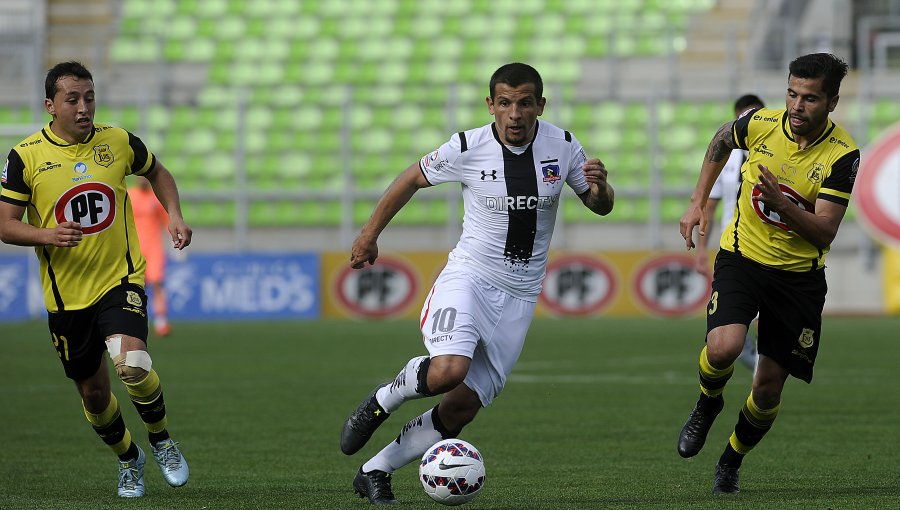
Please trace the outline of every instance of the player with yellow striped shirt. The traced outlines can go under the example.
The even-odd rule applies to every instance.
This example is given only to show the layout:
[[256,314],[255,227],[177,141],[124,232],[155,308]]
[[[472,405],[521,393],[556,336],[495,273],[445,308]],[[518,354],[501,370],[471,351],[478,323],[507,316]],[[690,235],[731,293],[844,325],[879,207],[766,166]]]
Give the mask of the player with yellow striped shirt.
[[784,385],[789,375],[810,383],[820,338],[821,320],[826,295],[825,258],[847,209],[861,153],[847,131],[828,118],[839,101],[839,86],[849,67],[835,55],[819,53],[802,56],[790,63],[785,110],[756,109],[721,127],[710,143],[689,208],[679,224],[688,249],[694,248],[693,231],[698,224],[701,237],[707,228],[704,211],[711,188],[733,148],[750,151],[742,168],[735,218],[721,236],[720,249],[715,262],[711,297],[708,305],[706,345],[699,354],[700,397],[679,435],[678,453],[689,458],[700,452],[715,418],[725,405],[722,394],[743,345],[749,322],[759,313],[758,343],[759,359],[751,392],[741,410],[735,429],[716,466],[713,493],[738,493],[738,475],[743,458],[766,435],[777,415]]
[[8,244],[36,247],[52,340],[67,376],[74,381],[82,399],[85,416],[105,443],[119,456],[118,496],[139,497],[144,494],[143,467],[146,455],[131,439],[112,389],[104,353],[108,352],[117,372],[147,429],[152,450],[166,481],[174,487],[186,484],[189,474],[187,463],[168,432],[164,400],[158,376],[147,351],[148,318],[144,279],[145,267],[126,190],[125,175],[145,175],[170,216],[169,228],[175,248],[182,249],[191,243],[192,231],[183,221],[175,179],[137,137],[121,128],[94,123],[95,97],[92,75],[80,62],[65,62],[52,67],[45,79],[45,107],[53,120],[10,150],[0,181],[0,240]]

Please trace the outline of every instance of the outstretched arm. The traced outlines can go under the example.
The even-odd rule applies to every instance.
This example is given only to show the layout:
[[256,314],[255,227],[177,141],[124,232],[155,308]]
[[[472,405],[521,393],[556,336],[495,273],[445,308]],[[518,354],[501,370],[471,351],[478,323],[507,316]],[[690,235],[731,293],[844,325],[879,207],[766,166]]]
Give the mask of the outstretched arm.
[[687,250],[695,247],[693,239],[693,228],[699,224],[699,234],[705,237],[708,224],[707,217],[705,213],[706,203],[712,187],[725,165],[732,150],[738,148],[733,139],[732,133],[734,122],[730,121],[722,125],[711,140],[702,164],[699,178],[691,199],[688,209],[680,221],[680,232],[686,242]]
[[378,256],[377,240],[380,234],[386,227],[393,217],[404,207],[418,190],[430,186],[430,184],[423,175],[418,162],[410,166],[391,183],[375,207],[370,217],[353,243],[351,250],[351,266],[355,269],[363,268],[366,263],[373,265]]

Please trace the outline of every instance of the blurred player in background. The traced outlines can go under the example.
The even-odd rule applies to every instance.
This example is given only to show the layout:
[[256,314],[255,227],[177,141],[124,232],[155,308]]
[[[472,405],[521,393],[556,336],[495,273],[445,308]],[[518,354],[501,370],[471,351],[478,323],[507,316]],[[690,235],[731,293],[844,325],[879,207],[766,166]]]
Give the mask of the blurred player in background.
[[723,235],[714,268],[711,298],[708,305],[706,346],[700,352],[699,369],[701,394],[678,438],[678,454],[689,458],[700,452],[715,418],[724,406],[722,393],[743,346],[749,323],[759,313],[758,347],[759,359],[750,394],[739,414],[737,424],[715,468],[713,493],[735,493],[739,491],[739,469],[745,456],[770,429],[778,413],[784,384],[790,375],[810,383],[820,340],[822,316],[826,293],[825,258],[847,209],[861,154],[850,135],[828,117],[838,104],[840,84],[849,66],[832,54],[817,53],[798,57],[790,64],[785,109],[755,109],[721,127],[710,143],[690,205],[679,225],[688,249],[694,248],[693,231],[698,224],[701,236],[708,230],[707,197],[728,156],[736,149],[749,150],[749,159],[743,166],[734,221]]
[[[190,245],[192,233],[182,217],[178,192],[173,177],[137,137],[123,129],[94,123],[95,95],[92,74],[79,62],[64,62],[50,68],[45,81],[45,108],[53,120],[11,150],[2,174],[3,189],[0,198],[0,240],[12,245],[33,246],[38,257],[51,337],[67,377],[73,380],[82,399],[84,414],[98,435],[119,457],[118,496],[143,497],[145,453],[132,440],[111,387],[105,355],[108,351],[117,372],[149,433],[151,448],[166,481],[174,487],[187,483],[189,468],[169,432],[161,384],[147,349],[148,320],[144,280],[145,262],[140,250],[125,184],[126,174],[145,175],[170,215],[169,231],[176,249]],[[22,221],[27,209],[27,222]]]
[[539,72],[524,63],[502,65],[491,77],[486,105],[495,122],[450,136],[450,140],[401,173],[388,188],[352,246],[351,265],[357,269],[376,262],[378,237],[394,216],[419,189],[447,182],[462,183],[464,208],[463,233],[422,307],[420,328],[428,355],[413,357],[392,381],[377,387],[346,420],[341,435],[341,450],[351,456],[363,447],[379,425],[407,401],[442,394],[439,405],[406,423],[397,438],[360,467],[352,484],[355,491],[375,504],[395,504],[390,477],[395,470],[421,457],[428,447],[443,438],[452,438],[500,393],[521,351],[544,275],[560,194],[567,183],[591,211],[604,216],[612,210],[615,192],[607,182],[607,170],[599,159],[588,159],[579,141],[569,132],[538,119],[546,104]]
[[152,292],[151,297],[152,301],[149,311],[156,334],[164,337],[170,334],[171,328],[167,318],[167,299],[164,282],[165,278],[166,258],[163,242],[163,236],[167,231],[169,220],[165,209],[154,194],[150,181],[143,177],[137,177],[137,185],[128,190],[137,231],[140,242],[141,251],[146,261],[145,280],[150,287]]
[[[738,191],[741,180],[741,167],[748,157],[748,151],[737,149],[732,151],[726,163],[711,189],[705,210],[707,226],[711,231],[699,236],[696,257],[696,270],[704,275],[709,274],[709,257],[707,248],[718,203],[723,202],[721,224],[723,233],[727,231],[733,220]],[[755,371],[758,355],[755,342],[756,318],[748,328],[743,349],[737,360],[750,370]],[[738,118],[747,111],[764,107],[764,103],[758,96],[750,94],[742,96],[735,101],[734,106],[735,117]]]

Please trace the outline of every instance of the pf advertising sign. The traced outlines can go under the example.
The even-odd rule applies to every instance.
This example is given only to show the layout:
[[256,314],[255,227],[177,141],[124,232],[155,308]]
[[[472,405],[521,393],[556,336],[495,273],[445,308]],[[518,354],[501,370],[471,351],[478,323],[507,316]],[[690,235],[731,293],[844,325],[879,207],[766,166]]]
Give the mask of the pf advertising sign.
[[606,309],[618,291],[620,277],[610,264],[598,257],[575,255],[559,255],[551,258],[548,264],[539,303],[553,315],[590,315],[600,313]]
[[694,260],[691,256],[680,254],[665,254],[646,258],[635,270],[632,277],[633,294],[638,302],[650,313],[669,316],[679,316],[695,313],[706,304],[709,298],[711,281],[708,276],[697,272],[694,268]]
[[[643,251],[618,251],[591,253],[551,253],[535,316],[681,316],[702,314],[708,300],[710,282],[707,277],[695,271],[693,257],[682,253]],[[410,252],[381,254],[374,265],[358,270],[350,269],[347,252],[322,253],[322,318],[405,319],[418,319],[428,292],[447,259],[447,252]]]
[[703,313],[710,295],[710,281],[708,277],[695,271],[693,257],[682,252],[640,251],[611,251],[577,254],[552,253],[550,258],[536,316],[592,315],[611,316],[695,316]]
[[322,253],[323,303],[322,316],[326,318],[407,318],[418,319],[426,295],[447,259],[447,252],[412,252],[381,254],[373,265],[357,270],[350,267],[347,252]]
[[897,124],[870,145],[863,156],[854,187],[854,202],[861,222],[873,237],[885,243],[900,246],[900,124]]

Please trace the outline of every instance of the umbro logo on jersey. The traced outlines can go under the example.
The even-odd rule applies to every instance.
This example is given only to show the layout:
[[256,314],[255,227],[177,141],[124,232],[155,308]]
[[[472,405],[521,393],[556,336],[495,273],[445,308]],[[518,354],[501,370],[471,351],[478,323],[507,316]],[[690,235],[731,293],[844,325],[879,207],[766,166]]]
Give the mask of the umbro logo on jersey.
[[484,181],[489,177],[493,181],[497,179],[497,169],[493,169],[489,172],[482,170],[481,173],[481,180]]

